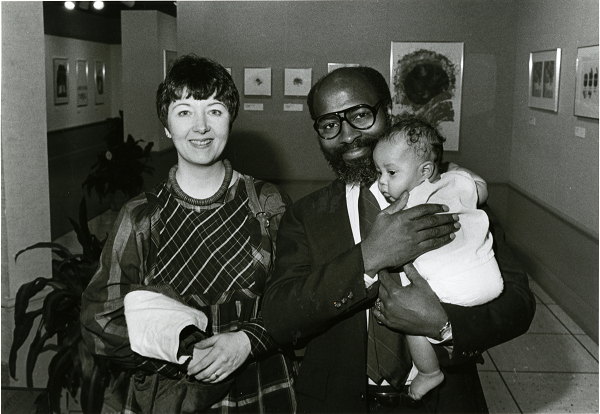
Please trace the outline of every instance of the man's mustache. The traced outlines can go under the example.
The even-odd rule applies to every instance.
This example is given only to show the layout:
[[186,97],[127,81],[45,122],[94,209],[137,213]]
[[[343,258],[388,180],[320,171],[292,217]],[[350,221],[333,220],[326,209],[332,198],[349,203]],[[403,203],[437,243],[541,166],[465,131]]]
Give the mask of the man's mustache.
[[344,143],[339,147],[335,151],[337,155],[341,155],[347,151],[358,148],[366,147],[370,147],[373,149],[378,139],[366,138],[357,138],[351,143]]

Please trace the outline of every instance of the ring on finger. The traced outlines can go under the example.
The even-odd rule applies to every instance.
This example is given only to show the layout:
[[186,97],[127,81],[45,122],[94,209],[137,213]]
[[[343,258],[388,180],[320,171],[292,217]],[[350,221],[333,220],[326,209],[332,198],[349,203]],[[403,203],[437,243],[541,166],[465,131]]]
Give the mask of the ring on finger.
[[375,307],[377,310],[381,312],[381,307],[382,303],[380,299],[378,298],[375,303]]

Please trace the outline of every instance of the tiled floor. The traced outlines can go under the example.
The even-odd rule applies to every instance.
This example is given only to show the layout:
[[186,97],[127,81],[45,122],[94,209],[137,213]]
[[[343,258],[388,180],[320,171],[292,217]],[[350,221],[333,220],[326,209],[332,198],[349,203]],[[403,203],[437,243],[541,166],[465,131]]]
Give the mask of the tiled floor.
[[537,302],[537,311],[529,331],[524,335],[512,341],[488,350],[484,356],[486,363],[478,367],[490,414],[505,413],[599,413],[598,345],[577,326],[534,281],[529,280]]

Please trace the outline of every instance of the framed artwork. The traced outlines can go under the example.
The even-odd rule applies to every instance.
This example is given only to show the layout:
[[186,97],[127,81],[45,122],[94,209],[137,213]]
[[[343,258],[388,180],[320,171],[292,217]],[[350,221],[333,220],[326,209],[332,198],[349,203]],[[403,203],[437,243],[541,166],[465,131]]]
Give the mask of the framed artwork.
[[599,119],[599,113],[598,75],[599,59],[599,45],[578,48],[576,66],[576,85],[575,98],[574,115],[578,116]]
[[529,106],[535,108],[543,109],[558,112],[558,103],[559,81],[561,57],[561,48],[551,50],[534,52],[530,53],[529,64]]
[[311,88],[312,74],[312,68],[302,69],[297,69],[285,68],[284,73],[284,95],[289,96],[307,96]]
[[244,94],[248,95],[271,96],[271,67],[266,68],[244,68]]
[[393,105],[392,110],[392,116],[396,117],[403,112],[408,112],[422,115],[435,125],[446,139],[444,149],[448,151],[458,151],[459,145],[462,93],[463,62],[464,42],[391,42],[390,85]]
[[95,87],[95,104],[98,105],[104,104],[105,100],[105,63],[102,61],[95,61],[94,79]]
[[177,52],[175,51],[164,50],[163,53],[163,77],[166,78],[168,72],[177,56]]
[[360,64],[350,63],[328,63],[328,73],[329,73],[336,69],[343,67],[358,67],[359,65]]
[[57,105],[68,104],[69,100],[68,75],[69,71],[69,66],[68,59],[64,58],[53,58],[53,70],[54,100],[54,104]]
[[88,102],[88,64],[86,60],[76,60],[77,82],[77,107],[87,106]]

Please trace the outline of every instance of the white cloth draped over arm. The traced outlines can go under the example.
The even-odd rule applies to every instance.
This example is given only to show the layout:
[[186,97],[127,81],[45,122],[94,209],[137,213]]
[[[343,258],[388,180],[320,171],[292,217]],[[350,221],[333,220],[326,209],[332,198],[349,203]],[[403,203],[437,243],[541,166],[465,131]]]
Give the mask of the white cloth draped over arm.
[[180,364],[184,363],[191,356],[184,356],[177,358],[180,342],[180,333],[186,327],[192,325],[197,327],[204,332],[208,323],[208,319],[204,313],[159,293],[149,291],[139,290],[127,294],[124,299],[125,315],[131,348],[135,352],[143,356]]

